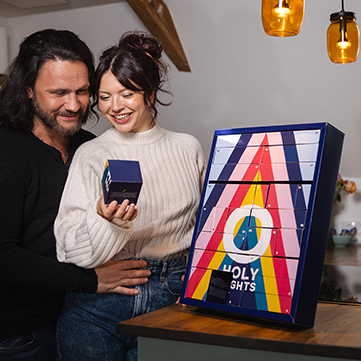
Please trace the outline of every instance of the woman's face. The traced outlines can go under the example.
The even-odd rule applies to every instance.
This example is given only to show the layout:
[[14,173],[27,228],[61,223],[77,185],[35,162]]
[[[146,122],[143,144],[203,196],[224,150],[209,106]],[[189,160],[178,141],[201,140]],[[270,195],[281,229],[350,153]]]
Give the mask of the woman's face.
[[99,108],[105,118],[120,132],[141,132],[146,131],[152,128],[154,124],[151,116],[144,103],[144,93],[141,91],[135,91],[125,88],[115,77],[109,70],[101,78],[98,96],[99,96]]

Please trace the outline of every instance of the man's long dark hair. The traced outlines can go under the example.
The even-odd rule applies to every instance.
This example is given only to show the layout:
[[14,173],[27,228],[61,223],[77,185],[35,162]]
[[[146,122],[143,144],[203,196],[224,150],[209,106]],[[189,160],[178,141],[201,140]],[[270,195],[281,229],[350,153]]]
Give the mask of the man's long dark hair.
[[19,53],[7,70],[5,77],[5,81],[0,91],[0,123],[11,128],[29,130],[33,129],[33,111],[27,90],[30,87],[35,94],[35,84],[40,70],[48,60],[58,61],[81,61],[87,66],[89,75],[90,87],[90,96],[94,98],[94,61],[93,54],[85,43],[76,35],[70,31],[64,30],[45,29],[28,36],[20,45]]

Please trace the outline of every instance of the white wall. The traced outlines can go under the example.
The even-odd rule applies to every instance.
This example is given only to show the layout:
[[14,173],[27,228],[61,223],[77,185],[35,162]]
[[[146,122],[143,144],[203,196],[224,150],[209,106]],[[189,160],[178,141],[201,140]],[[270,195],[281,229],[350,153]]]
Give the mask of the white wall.
[[[8,62],[10,63],[11,60],[16,54],[18,46],[18,42],[14,32],[15,31],[9,20],[1,16],[0,17],[0,27],[4,27],[6,28],[7,38],[8,42],[6,51],[7,53]],[[4,72],[5,69],[0,69],[0,73]],[[6,66],[5,64],[1,64],[2,66]]]
[[[361,191],[361,168],[359,160],[361,148],[361,57],[356,63],[343,65],[333,64],[328,58],[326,46],[326,33],[329,22],[329,15],[340,10],[341,0],[306,0],[306,10],[303,28],[298,36],[290,38],[276,38],[268,36],[264,33],[261,22],[261,1],[220,0],[166,0],[192,69],[191,73],[180,72],[171,64],[170,87],[174,95],[172,107],[160,109],[159,123],[169,129],[193,134],[199,139],[207,157],[209,152],[214,130],[223,128],[300,123],[329,122],[346,134],[340,171],[345,178],[354,177]],[[106,47],[114,43],[124,31],[136,29],[147,30],[126,2],[122,3],[9,19],[19,42],[27,35],[37,30],[48,27],[73,30],[87,43],[97,56]],[[353,11],[361,16],[361,0],[345,0],[346,10]],[[351,214],[361,220],[359,200],[354,204],[349,204]],[[104,120],[93,130],[98,134],[108,127]]]

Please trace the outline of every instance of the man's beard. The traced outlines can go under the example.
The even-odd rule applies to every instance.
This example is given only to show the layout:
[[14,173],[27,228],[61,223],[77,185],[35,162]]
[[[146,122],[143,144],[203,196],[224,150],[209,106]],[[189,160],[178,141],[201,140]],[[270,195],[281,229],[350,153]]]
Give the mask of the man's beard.
[[[35,93],[31,101],[32,105],[34,114],[44,125],[53,130],[57,133],[64,136],[70,136],[76,133],[82,126],[86,121],[88,117],[89,111],[89,106],[85,110],[82,106],[77,112],[63,111],[57,111],[52,113],[48,113],[42,108],[37,98]],[[58,115],[65,116],[72,116],[77,115],[79,116],[78,121],[72,128],[65,128],[58,123],[57,118]]]

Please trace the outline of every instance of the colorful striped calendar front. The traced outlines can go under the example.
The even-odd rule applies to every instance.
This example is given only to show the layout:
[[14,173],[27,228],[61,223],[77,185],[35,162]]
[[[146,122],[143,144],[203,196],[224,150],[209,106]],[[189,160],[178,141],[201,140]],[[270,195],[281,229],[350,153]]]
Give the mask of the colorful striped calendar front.
[[[314,215],[316,196],[319,191],[319,177],[322,171],[329,173],[328,177],[336,183],[337,171],[321,167],[326,149],[328,124],[317,124],[309,126],[273,127],[216,131],[209,161],[208,170],[198,214],[182,295],[181,302],[199,306],[294,323],[298,309],[302,309],[298,304],[309,240],[310,228]],[[322,240],[323,247],[320,252],[324,252],[326,240]],[[319,224],[320,228],[328,228],[326,224]]]

